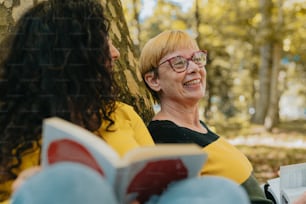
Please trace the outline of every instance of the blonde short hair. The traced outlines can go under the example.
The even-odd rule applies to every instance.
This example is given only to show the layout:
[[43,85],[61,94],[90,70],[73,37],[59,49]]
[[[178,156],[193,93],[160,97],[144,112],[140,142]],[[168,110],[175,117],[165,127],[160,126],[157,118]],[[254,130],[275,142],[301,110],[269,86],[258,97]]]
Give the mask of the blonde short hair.
[[[168,30],[159,34],[148,41],[144,46],[141,52],[139,66],[140,71],[143,78],[146,73],[153,71],[157,68],[159,64],[161,59],[166,55],[177,50],[182,49],[199,49],[199,48],[195,39],[185,32],[180,30]],[[158,94],[152,90],[147,86],[151,92],[155,100],[159,101]]]

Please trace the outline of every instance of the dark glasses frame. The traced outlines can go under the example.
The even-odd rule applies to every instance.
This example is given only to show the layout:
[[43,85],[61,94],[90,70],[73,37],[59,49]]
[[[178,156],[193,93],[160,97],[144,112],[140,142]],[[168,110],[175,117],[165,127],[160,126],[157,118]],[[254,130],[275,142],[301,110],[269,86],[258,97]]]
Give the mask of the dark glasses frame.
[[[196,51],[188,58],[186,58],[180,55],[172,57],[164,61],[158,65],[158,67],[163,64],[167,62],[168,62],[170,66],[174,71],[178,73],[182,73],[182,72],[186,71],[189,65],[189,61],[192,61],[196,64],[198,63],[194,62],[193,59],[194,55],[200,52],[200,53],[204,53],[205,57],[205,62],[202,66],[204,67],[207,63],[207,53],[209,53],[205,50],[198,50],[200,51]],[[181,70],[177,70],[173,65],[171,61],[176,58],[179,57],[180,57],[186,60],[187,63],[186,64],[185,68]]]

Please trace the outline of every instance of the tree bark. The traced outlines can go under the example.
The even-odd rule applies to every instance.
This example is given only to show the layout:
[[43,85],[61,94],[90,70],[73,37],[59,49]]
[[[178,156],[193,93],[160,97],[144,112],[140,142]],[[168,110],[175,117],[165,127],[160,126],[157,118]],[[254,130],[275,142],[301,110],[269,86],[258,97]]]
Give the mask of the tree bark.
[[120,99],[124,102],[129,104],[133,106],[138,113],[147,124],[152,118],[154,113],[152,106],[152,98],[143,81],[140,73],[138,69],[138,61],[135,47],[129,33],[128,27],[124,15],[122,5],[120,0],[114,0],[110,1],[106,0],[101,0],[103,6],[104,6],[107,17],[111,20],[111,27],[110,34],[114,44],[119,49],[121,56],[115,67],[116,75],[116,79],[121,88]]

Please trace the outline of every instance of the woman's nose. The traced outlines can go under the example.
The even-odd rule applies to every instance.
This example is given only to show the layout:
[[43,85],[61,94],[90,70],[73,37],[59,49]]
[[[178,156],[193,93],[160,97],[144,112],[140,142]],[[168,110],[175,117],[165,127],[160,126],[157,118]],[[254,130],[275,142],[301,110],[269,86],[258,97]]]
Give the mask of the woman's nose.
[[120,57],[120,53],[116,47],[112,44],[110,44],[110,51],[112,59],[116,60],[117,59]]
[[200,68],[200,66],[195,63],[191,60],[189,60],[188,67],[187,66],[187,71],[188,73],[199,72]]

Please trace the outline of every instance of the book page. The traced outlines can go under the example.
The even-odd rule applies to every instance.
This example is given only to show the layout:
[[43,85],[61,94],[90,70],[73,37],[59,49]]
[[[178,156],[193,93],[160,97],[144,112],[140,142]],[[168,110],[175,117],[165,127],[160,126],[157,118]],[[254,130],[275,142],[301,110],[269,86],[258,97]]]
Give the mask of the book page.
[[136,162],[137,161],[146,160],[151,158],[155,158],[171,156],[178,155],[193,155],[197,154],[197,155],[201,154],[205,154],[202,150],[202,148],[195,144],[157,144],[154,146],[143,146],[132,150],[125,154],[123,158],[121,159],[128,163]]
[[108,145],[100,138],[99,138],[90,132],[78,126],[56,117],[44,120],[43,127],[43,136],[41,160],[42,166],[47,166],[59,162],[75,162],[83,164],[92,168],[102,175],[106,177],[110,184],[114,185],[116,178],[116,169],[120,162],[119,155]]
[[299,164],[295,164],[291,165],[283,166],[280,167],[280,178],[281,198],[281,203],[291,203],[297,198],[304,192],[306,191],[306,163],[301,163]]
[[207,155],[202,152],[199,154],[193,154],[168,156],[168,155],[164,156],[160,155],[159,157],[152,159],[152,158],[144,160],[133,162],[129,165],[129,170],[125,169],[120,172],[118,182],[118,197],[125,202],[122,203],[128,203],[132,200],[136,199],[143,203],[149,199],[153,195],[158,195],[162,193],[167,187],[170,183],[184,179],[199,176],[199,173],[207,158]]
[[279,204],[281,200],[280,184],[280,179],[279,177],[272,179],[271,179],[266,182],[270,185],[270,188],[267,190],[274,196],[272,197],[276,200],[277,204]]
[[282,194],[282,202],[280,203],[284,204],[288,204],[292,203],[297,199],[305,192],[306,192],[306,187],[297,187],[299,188],[294,188],[282,189],[281,196]]
[[300,163],[302,164],[297,164],[282,166],[280,168],[280,176],[281,180],[280,182],[281,188],[291,188],[306,187],[306,163]]

